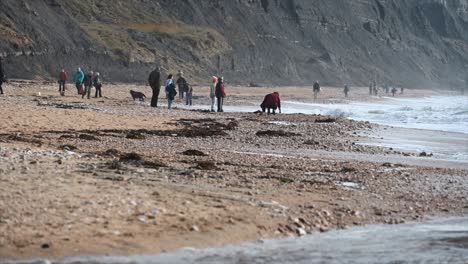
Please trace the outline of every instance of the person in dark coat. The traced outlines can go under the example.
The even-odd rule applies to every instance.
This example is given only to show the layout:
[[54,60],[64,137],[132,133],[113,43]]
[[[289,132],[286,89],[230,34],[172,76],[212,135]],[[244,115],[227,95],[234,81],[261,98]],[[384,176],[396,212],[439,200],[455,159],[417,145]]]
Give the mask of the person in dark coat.
[[278,92],[276,92],[266,95],[261,105],[262,110],[264,113],[267,109],[269,115],[271,110],[272,110],[272,114],[276,114],[276,110],[279,109],[279,113],[281,113],[281,105],[280,96]]
[[319,82],[320,81],[316,81],[313,86],[313,89],[314,99],[317,99],[319,92],[320,94],[321,88]]
[[65,94],[65,87],[67,79],[67,74],[64,69],[62,69],[59,75],[59,92],[61,96],[64,96]]
[[93,75],[94,75],[93,71],[90,71],[87,75],[86,73],[83,83],[85,87],[85,91],[82,95],[82,98],[86,97],[84,96],[86,95],[89,100],[90,98],[91,90],[93,86]]
[[183,76],[183,72],[181,71],[179,71],[178,76],[178,78],[176,82],[177,86],[178,86],[179,94],[180,99],[184,99],[184,95],[185,89],[187,82],[185,78]]
[[161,82],[161,77],[160,68],[158,67],[153,71],[151,72],[149,78],[148,77],[148,82],[152,90],[152,96],[151,103],[151,107],[158,107],[158,100],[160,92]]
[[5,81],[5,74],[3,66],[3,60],[1,56],[0,59],[0,94],[2,95],[4,94],[2,86],[4,81]]
[[350,90],[349,86],[346,84],[344,87],[344,92],[346,99],[348,96],[348,94]]
[[95,92],[95,98],[102,97],[102,80],[99,72],[96,72],[93,79],[93,86],[94,86],[96,91]]
[[218,82],[216,86],[215,93],[217,100],[218,105],[217,112],[224,112],[223,107],[224,102],[224,98],[226,97],[224,81],[223,77],[219,77],[218,80]]
[[165,85],[165,90],[166,96],[168,100],[168,109],[172,109],[172,105],[176,95],[177,95],[177,90],[176,92],[175,85],[173,79],[173,75],[171,74],[168,75]]

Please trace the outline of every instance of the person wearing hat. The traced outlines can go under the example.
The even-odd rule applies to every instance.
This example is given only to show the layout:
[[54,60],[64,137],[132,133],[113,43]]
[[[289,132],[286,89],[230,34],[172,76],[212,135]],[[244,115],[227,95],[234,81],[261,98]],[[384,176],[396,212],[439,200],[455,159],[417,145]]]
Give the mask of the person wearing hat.
[[184,93],[186,88],[187,82],[185,78],[182,76],[184,75],[182,71],[179,71],[178,76],[178,78],[176,82],[177,86],[178,86],[179,94],[180,99],[184,99]]
[[217,99],[218,109],[217,107],[217,112],[224,112],[223,107],[224,99],[226,96],[224,82],[223,77],[219,77],[218,80],[218,82],[216,86],[215,93]]

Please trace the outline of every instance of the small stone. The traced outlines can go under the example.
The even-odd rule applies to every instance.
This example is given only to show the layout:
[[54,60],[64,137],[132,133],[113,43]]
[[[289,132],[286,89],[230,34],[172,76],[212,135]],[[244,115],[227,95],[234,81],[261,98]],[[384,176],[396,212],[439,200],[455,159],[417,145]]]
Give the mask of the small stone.
[[194,232],[199,232],[200,230],[198,226],[194,225],[189,229]]
[[296,231],[297,235],[301,237],[306,235],[308,233],[302,228],[297,228]]
[[50,248],[50,244],[46,243],[42,244],[41,247],[42,249],[46,249]]

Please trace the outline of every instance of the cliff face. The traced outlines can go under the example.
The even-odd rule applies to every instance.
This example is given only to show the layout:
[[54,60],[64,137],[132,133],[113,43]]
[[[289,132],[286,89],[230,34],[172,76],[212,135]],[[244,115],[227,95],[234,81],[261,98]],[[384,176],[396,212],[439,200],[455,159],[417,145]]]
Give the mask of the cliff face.
[[1,0],[0,5],[0,51],[6,58],[6,67],[9,77],[35,78],[55,76],[61,66],[71,71],[78,66],[101,71],[108,80],[123,81],[144,81],[151,69],[158,64],[167,72],[182,70],[193,79],[206,80],[214,74],[224,75],[228,82],[274,84],[309,84],[315,80],[331,85],[341,85],[346,82],[355,85],[366,85],[373,77],[382,83],[399,84],[411,87],[448,87],[461,86],[468,75],[468,0],[245,0],[47,0]]

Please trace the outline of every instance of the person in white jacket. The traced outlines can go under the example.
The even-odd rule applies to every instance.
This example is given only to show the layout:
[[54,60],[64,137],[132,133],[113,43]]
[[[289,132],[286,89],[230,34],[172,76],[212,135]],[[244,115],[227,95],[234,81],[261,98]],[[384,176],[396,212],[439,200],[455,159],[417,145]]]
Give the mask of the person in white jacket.
[[214,76],[212,78],[212,84],[210,88],[211,107],[211,112],[215,112],[215,107],[214,109],[216,102],[216,97],[215,93],[216,87],[218,80],[218,78]]

